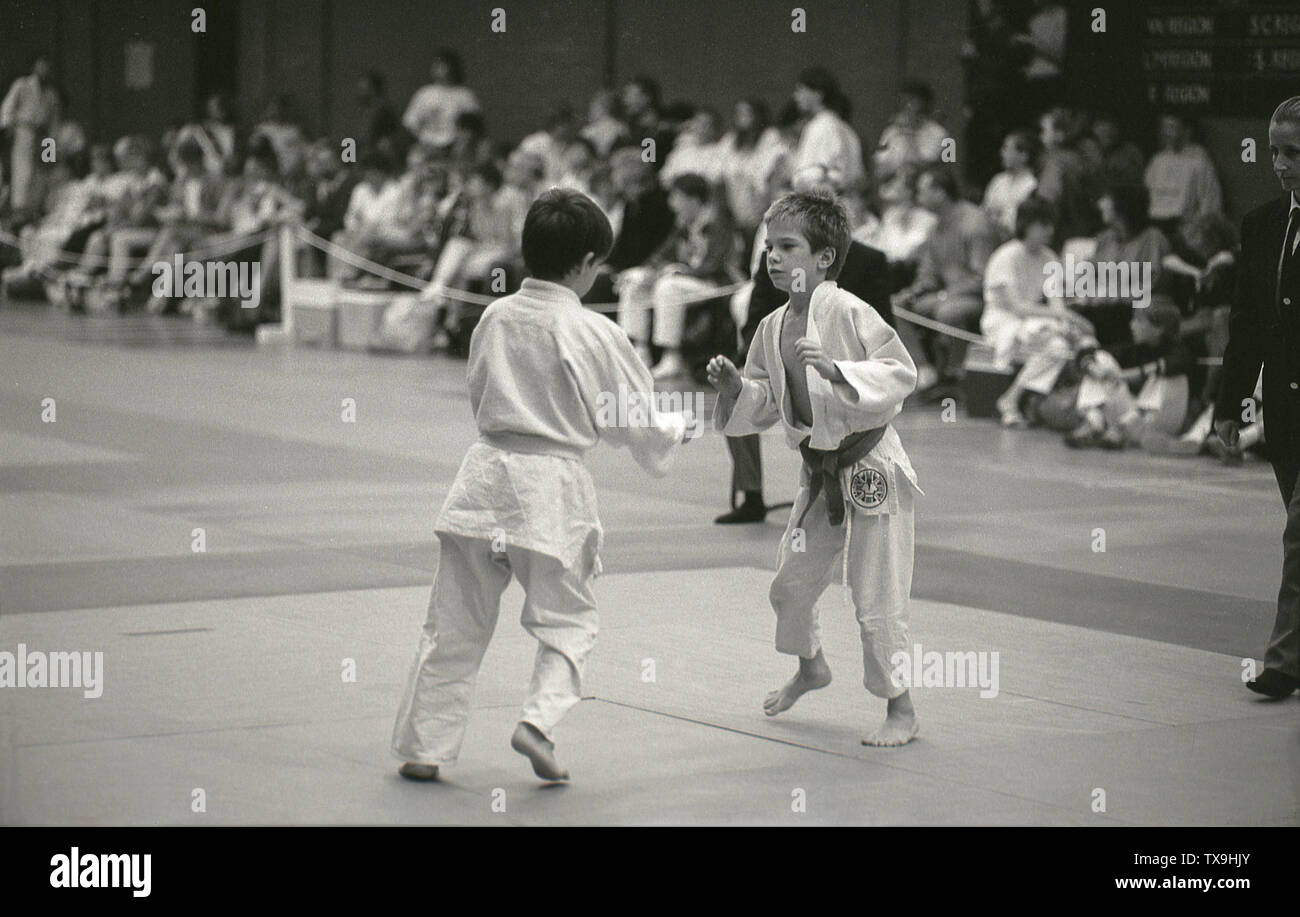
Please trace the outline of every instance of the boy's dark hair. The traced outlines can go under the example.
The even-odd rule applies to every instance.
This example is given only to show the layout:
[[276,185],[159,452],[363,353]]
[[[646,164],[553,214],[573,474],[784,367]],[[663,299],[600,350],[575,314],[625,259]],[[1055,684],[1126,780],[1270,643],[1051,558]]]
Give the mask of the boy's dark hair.
[[1015,219],[1015,234],[1017,239],[1024,239],[1029,227],[1037,222],[1054,228],[1056,224],[1057,213],[1056,209],[1052,203],[1037,195],[1031,195],[1022,202],[1017,208]]
[[945,192],[946,196],[951,200],[955,201],[961,198],[960,186],[956,172],[947,165],[940,163],[929,163],[922,167],[917,174],[918,187],[921,176],[930,176],[932,183]]
[[706,204],[712,199],[712,192],[708,182],[702,175],[687,172],[677,176],[670,182],[670,188]]
[[539,196],[527,213],[522,234],[522,253],[526,267],[533,277],[544,280],[560,280],[579,266],[587,253],[594,253],[598,261],[606,259],[613,245],[613,232],[607,217],[593,201],[584,194],[570,189],[552,188]]
[[1149,214],[1150,198],[1148,189],[1142,184],[1127,182],[1110,184],[1102,195],[1110,198],[1117,214],[1125,223],[1130,232],[1136,232],[1145,228],[1150,222]]
[[795,191],[778,198],[768,209],[764,216],[765,226],[777,220],[791,223],[805,236],[813,253],[827,248],[835,249],[835,259],[826,272],[826,279],[835,280],[839,275],[848,256],[852,231],[847,211],[832,193],[821,191]]

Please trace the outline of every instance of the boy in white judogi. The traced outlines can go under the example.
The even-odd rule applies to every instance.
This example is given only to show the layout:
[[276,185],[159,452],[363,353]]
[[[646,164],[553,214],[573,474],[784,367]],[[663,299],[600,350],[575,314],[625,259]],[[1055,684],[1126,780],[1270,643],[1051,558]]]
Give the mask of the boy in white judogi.
[[791,681],[766,697],[765,712],[773,716],[791,707],[805,692],[826,686],[832,678],[821,647],[816,602],[835,578],[850,589],[862,638],[865,688],[888,702],[886,721],[863,744],[882,746],[904,745],[917,734],[917,722],[905,680],[894,678],[896,653],[910,653],[907,617],[913,562],[913,489],[919,494],[914,471],[890,423],[916,385],[916,367],[896,333],[870,306],[833,283],[849,251],[850,225],[845,208],[828,192],[794,192],[776,201],[766,214],[768,271],[776,288],[789,292],[789,302],[761,321],[742,376],[729,359],[718,355],[709,364],[710,380],[720,392],[714,426],[726,435],[746,435],[783,423],[789,445],[800,450],[804,459],[800,485],[779,553],[779,567],[769,595],[777,617],[776,650],[799,657],[799,670]]
[[[592,589],[602,537],[593,483],[581,459],[600,440],[628,446],[638,463],[657,476],[667,472],[675,446],[696,432],[693,416],[655,410],[651,376],[620,327],[581,304],[613,242],[609,222],[594,202],[578,192],[552,188],[531,205],[522,233],[523,255],[530,273],[518,292],[494,302],[485,311],[472,337],[468,363],[469,393],[481,439],[467,453],[435,526],[440,542],[440,558],[418,655],[394,729],[393,752],[404,761],[402,776],[435,780],[439,766],[455,763],[466,728],[473,684],[498,617],[500,597],[514,575],[526,591],[521,624],[539,643],[532,681],[512,742],[544,780],[568,779],[554,757],[553,730],[563,714],[579,700],[584,663],[597,635],[597,615]],[[625,398],[630,408],[614,421],[603,407],[610,398]]]

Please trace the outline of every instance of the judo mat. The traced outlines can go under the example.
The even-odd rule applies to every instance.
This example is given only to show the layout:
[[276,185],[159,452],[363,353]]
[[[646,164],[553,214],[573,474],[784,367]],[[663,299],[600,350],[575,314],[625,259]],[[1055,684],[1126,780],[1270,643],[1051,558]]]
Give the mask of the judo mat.
[[[1300,699],[1264,704],[1241,686],[1242,660],[1263,652],[1280,568],[1283,513],[1268,466],[1067,451],[1058,439],[910,405],[896,424],[928,495],[918,501],[912,638],[923,653],[997,657],[996,693],[972,684],[915,687],[921,736],[901,750],[862,747],[884,710],[861,686],[861,653],[852,613],[831,593],[823,602],[823,638],[835,681],[775,719],[762,715],[762,697],[790,676],[793,661],[774,652],[767,594],[784,513],[756,526],[712,526],[726,502],[726,445],[712,433],[685,447],[667,478],[646,478],[624,453],[601,446],[590,458],[608,538],[597,593],[602,622],[581,702],[558,728],[559,755],[574,777],[568,786],[543,786],[507,744],[527,685],[534,647],[517,622],[522,593],[512,584],[481,672],[462,759],[436,785],[402,781],[387,750],[397,701],[415,651],[437,553],[431,522],[473,433],[461,361],[270,349],[224,340],[218,348],[177,320],[139,316],[76,319],[13,305],[0,311],[0,649],[102,651],[103,696],[66,688],[0,688],[0,824],[809,824],[1292,825],[1300,823]],[[789,500],[798,462],[777,434],[763,437],[767,500]],[[342,400],[353,399],[356,421],[341,419]],[[41,419],[51,397],[58,416]]]

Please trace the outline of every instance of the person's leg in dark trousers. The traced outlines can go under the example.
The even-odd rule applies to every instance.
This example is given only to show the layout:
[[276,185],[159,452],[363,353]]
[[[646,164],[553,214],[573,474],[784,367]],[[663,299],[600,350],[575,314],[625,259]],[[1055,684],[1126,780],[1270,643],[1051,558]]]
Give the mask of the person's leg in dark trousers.
[[1253,691],[1277,698],[1286,697],[1300,685],[1300,488],[1296,485],[1300,466],[1288,463],[1274,464],[1274,470],[1287,510],[1287,521],[1283,536],[1284,560],[1281,585],[1279,589],[1276,618],[1265,656],[1265,671],[1258,679],[1247,684]]
[[[714,519],[717,524],[729,524],[764,521],[767,510],[763,503],[762,486],[761,442],[758,433],[743,436],[725,437],[733,466],[731,486],[731,511]],[[743,502],[737,507],[736,493],[743,493]]]

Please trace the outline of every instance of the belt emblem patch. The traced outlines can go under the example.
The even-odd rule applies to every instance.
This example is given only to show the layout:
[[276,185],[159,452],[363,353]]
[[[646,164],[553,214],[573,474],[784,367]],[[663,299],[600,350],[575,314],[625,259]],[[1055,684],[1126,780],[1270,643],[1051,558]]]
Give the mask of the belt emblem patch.
[[886,501],[888,490],[887,479],[881,472],[873,468],[865,468],[855,473],[851,479],[850,492],[850,498],[855,505],[862,509],[873,509],[878,507]]

